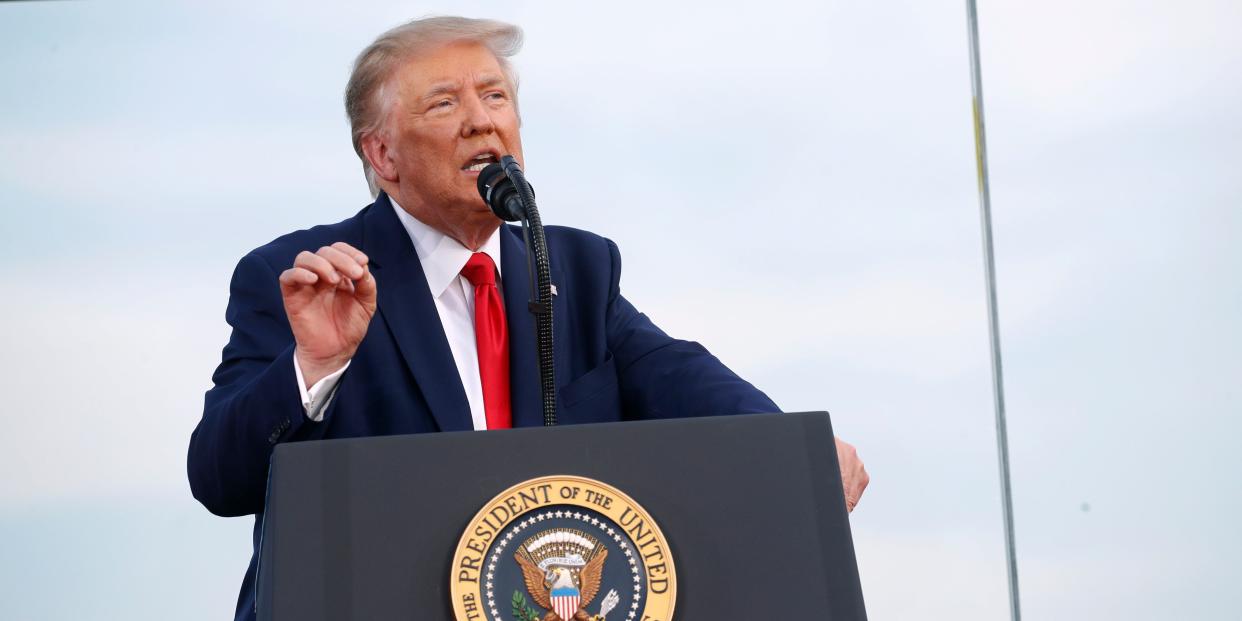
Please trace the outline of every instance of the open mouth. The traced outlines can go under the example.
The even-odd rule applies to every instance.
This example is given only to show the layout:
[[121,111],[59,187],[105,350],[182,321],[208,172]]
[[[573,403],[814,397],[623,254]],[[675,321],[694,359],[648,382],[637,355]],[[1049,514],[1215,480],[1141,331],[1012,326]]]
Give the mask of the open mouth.
[[492,152],[485,152],[479,154],[468,160],[461,170],[468,172],[481,172],[487,165],[498,162],[498,156]]

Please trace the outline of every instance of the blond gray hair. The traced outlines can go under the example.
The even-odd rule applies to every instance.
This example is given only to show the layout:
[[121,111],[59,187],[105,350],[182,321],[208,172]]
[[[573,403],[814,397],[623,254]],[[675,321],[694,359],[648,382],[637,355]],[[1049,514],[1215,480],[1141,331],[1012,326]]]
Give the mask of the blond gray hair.
[[524,38],[521,29],[514,25],[494,20],[444,16],[414,20],[396,27],[382,34],[357,57],[345,91],[345,108],[350,123],[354,149],[362,161],[364,172],[373,197],[377,197],[380,191],[375,174],[362,149],[362,138],[382,128],[390,102],[388,83],[401,63],[422,51],[445,44],[460,42],[471,42],[483,45],[494,54],[507,79],[516,93],[518,83],[516,73],[508,59],[520,50]]

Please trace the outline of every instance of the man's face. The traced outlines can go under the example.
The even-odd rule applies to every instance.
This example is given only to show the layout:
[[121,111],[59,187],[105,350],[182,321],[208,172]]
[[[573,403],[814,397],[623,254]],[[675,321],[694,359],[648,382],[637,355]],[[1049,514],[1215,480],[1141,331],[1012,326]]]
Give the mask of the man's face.
[[385,132],[397,178],[398,202],[415,217],[469,246],[490,234],[500,222],[480,198],[476,184],[481,165],[497,161],[501,155],[511,154],[524,165],[514,93],[494,55],[481,44],[455,43],[430,50],[403,64],[388,86],[396,91]]

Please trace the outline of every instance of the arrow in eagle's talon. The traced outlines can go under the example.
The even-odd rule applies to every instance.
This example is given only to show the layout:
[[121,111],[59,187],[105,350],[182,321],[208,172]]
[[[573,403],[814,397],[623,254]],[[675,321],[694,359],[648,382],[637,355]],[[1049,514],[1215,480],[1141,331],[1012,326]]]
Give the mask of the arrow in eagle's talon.
[[616,606],[619,601],[619,597],[615,589],[613,589],[607,594],[601,604],[600,613],[596,617],[597,621],[602,621],[611,610]]

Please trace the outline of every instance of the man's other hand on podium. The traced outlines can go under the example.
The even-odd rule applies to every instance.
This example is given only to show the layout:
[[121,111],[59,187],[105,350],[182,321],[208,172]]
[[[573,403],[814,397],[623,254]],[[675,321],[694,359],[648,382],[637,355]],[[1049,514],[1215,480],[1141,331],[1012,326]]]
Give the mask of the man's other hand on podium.
[[838,458],[842,479],[844,494],[847,510],[851,512],[858,503],[869,482],[870,478],[854,446],[838,438],[835,439]]

